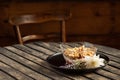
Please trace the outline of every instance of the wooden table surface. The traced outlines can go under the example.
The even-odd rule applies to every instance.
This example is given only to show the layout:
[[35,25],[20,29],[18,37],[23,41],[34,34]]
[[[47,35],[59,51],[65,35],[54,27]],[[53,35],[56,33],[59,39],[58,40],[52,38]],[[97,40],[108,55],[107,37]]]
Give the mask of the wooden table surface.
[[[65,74],[54,69],[55,68],[50,67],[48,63],[47,64],[46,59],[49,55],[54,54],[61,51],[60,50],[59,45],[61,43],[47,42],[33,42],[35,43],[31,43],[23,45],[17,45],[9,46],[2,48],[1,46],[0,51],[0,80],[120,80],[120,50],[119,50],[112,48],[107,47],[98,45],[94,45],[99,49],[97,50],[104,52],[110,59],[110,61],[108,65],[101,69],[92,73],[84,74],[79,74],[75,75]],[[79,44],[77,42],[73,44]],[[70,43],[69,43],[70,45],[72,44]]]

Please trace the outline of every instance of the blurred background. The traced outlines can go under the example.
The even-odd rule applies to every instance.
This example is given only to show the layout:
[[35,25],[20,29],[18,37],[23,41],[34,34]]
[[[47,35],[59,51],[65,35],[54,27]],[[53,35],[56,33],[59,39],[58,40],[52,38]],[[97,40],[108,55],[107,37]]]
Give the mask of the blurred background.
[[[52,12],[56,13],[60,12],[67,11],[71,12],[72,16],[69,20],[66,21],[66,26],[67,42],[85,41],[112,47],[120,49],[120,5],[120,1],[118,0],[73,0],[75,1],[71,0],[0,0],[0,45],[1,47],[5,46],[9,46],[14,44],[18,44],[18,42],[15,36],[15,34],[13,26],[9,23],[8,22],[9,18],[13,16],[25,14],[39,14]],[[28,25],[25,27],[21,27],[21,28],[23,35],[25,35],[29,33],[46,34],[47,33],[54,33],[58,34],[60,30],[60,27],[55,27],[58,26],[58,22],[48,22],[50,23],[41,24],[37,24],[34,26],[41,26],[39,27],[34,27],[30,25]],[[41,40],[42,41],[50,41],[59,42],[61,38],[55,37],[53,38],[52,38]]]

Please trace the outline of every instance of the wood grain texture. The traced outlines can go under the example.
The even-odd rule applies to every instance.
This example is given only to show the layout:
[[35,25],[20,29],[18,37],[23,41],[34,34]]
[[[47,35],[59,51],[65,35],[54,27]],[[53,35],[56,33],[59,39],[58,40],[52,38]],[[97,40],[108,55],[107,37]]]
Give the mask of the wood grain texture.
[[7,75],[5,71],[0,70],[0,80],[5,80],[9,79],[10,80],[15,80],[17,79],[13,77],[7,73]]
[[[24,80],[42,80],[40,79],[49,80],[85,80],[119,80],[120,78],[120,50],[104,46],[100,45],[94,44],[98,49],[98,52],[102,52],[110,58],[110,60],[109,64],[105,67],[97,71],[91,73],[85,74],[71,75],[62,73],[55,69],[50,66],[49,65],[46,61],[46,58],[50,55],[60,52],[61,52],[60,47],[61,42],[56,43],[54,42],[33,42],[35,43],[31,43],[22,45],[17,44],[19,45],[8,46],[3,48],[0,48],[0,73],[2,77],[0,77],[3,80],[7,78],[11,80],[17,80],[15,79]],[[78,45],[82,44],[79,42],[73,42],[75,43],[67,43],[69,47],[70,46]],[[4,77],[5,76],[7,77]]]

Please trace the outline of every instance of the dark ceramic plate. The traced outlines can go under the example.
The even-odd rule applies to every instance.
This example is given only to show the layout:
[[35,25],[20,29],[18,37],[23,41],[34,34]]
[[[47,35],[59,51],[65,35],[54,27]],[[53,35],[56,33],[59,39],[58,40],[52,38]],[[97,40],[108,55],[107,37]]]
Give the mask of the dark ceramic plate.
[[101,58],[105,59],[105,66],[95,68],[85,69],[73,69],[61,67],[59,66],[64,66],[65,64],[66,63],[64,58],[63,57],[62,53],[57,53],[52,55],[47,58],[47,62],[51,65],[50,66],[60,71],[67,73],[82,73],[91,72],[95,71],[104,67],[108,64],[109,60],[109,58],[105,55],[104,54],[106,53],[101,52],[97,52],[97,54],[99,54]]

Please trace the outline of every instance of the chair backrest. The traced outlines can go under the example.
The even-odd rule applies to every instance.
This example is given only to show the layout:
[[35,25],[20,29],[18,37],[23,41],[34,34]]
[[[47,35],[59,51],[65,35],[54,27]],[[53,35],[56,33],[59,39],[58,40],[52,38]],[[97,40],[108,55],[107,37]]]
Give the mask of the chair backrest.
[[20,25],[32,23],[41,23],[49,21],[59,21],[66,20],[70,18],[70,15],[59,15],[61,14],[57,15],[48,14],[44,15],[40,15],[36,14],[37,15],[33,14],[29,14],[31,15],[21,15],[13,17],[10,18],[9,21],[11,24],[16,25]]
[[65,42],[66,40],[66,35],[65,24],[65,20],[69,19],[71,17],[71,13],[67,14],[47,14],[41,15],[37,14],[23,15],[16,16],[12,17],[9,19],[9,23],[13,25],[14,27],[15,25],[15,31],[17,34],[18,39],[20,44],[24,44],[22,43],[25,42],[29,40],[42,38],[45,36],[37,35],[31,35],[23,37],[21,36],[21,32],[19,26],[20,28],[20,25],[37,23],[42,23],[50,21],[60,21],[62,23],[61,27],[62,33],[61,31],[62,35],[62,41]]

